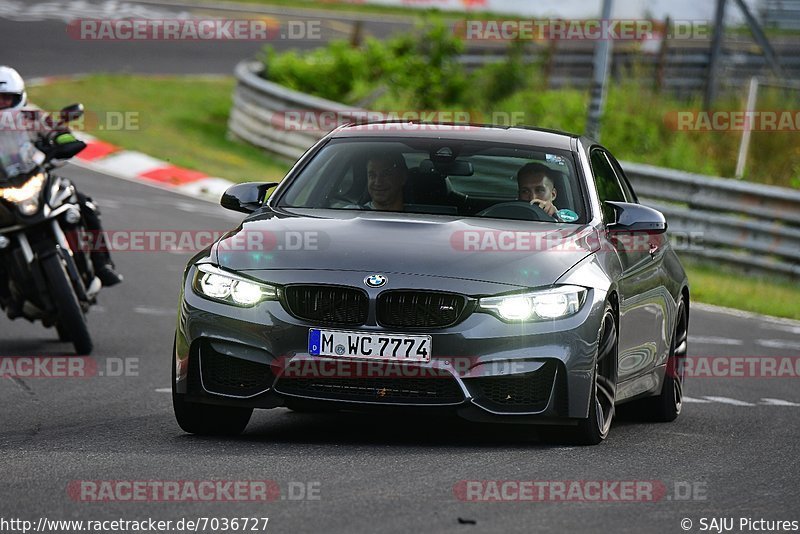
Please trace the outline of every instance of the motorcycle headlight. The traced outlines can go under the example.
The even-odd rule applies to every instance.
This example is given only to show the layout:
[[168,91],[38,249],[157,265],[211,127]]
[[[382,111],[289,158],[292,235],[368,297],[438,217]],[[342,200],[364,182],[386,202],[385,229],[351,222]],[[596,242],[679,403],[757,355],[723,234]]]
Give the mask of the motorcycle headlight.
[[210,299],[242,307],[251,307],[264,300],[278,300],[277,288],[268,284],[252,281],[207,264],[198,265],[193,284],[194,291]]
[[551,320],[567,317],[578,312],[585,301],[587,291],[584,287],[566,285],[544,290],[502,296],[481,298],[479,302],[479,308],[496,315],[504,321],[513,322]]
[[21,202],[17,203],[18,208],[23,214],[27,216],[34,215],[38,211],[39,207],[39,202],[38,197],[32,197]]
[[45,175],[42,173],[38,173],[26,181],[22,186],[14,188],[0,188],[0,197],[16,204],[20,204],[33,199],[37,200],[36,204],[38,210],[38,196],[45,182]]

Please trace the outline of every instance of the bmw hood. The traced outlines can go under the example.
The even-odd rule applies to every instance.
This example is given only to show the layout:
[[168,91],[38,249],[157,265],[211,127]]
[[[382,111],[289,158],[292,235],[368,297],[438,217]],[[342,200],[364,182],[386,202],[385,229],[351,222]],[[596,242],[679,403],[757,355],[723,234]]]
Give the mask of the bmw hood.
[[369,212],[336,210],[332,211],[313,210],[313,216],[294,210],[290,213],[268,213],[249,217],[235,230],[227,234],[213,246],[212,256],[220,267],[235,271],[262,271],[249,275],[258,277],[272,271],[299,270],[349,271],[373,273],[397,273],[489,282],[521,287],[534,287],[552,284],[570,268],[598,248],[595,230],[590,226],[398,213],[384,214]]

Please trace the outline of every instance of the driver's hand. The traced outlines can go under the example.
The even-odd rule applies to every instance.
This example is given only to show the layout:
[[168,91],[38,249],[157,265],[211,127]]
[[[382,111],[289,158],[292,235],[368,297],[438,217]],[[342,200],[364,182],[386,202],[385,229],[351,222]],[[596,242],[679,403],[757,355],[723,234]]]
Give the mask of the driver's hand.
[[537,205],[550,216],[554,216],[557,210],[555,206],[551,201],[547,201],[539,199],[534,199],[530,201],[530,205]]

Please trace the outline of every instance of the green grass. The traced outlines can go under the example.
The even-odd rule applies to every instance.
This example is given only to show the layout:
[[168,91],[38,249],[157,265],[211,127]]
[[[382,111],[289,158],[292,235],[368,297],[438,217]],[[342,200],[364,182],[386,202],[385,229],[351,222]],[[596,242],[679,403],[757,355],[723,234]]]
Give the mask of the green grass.
[[691,262],[684,261],[690,285],[691,299],[695,302],[701,302],[769,315],[796,319],[800,319],[800,286],[796,283],[749,275],[743,275],[733,270]]
[[[288,170],[288,165],[249,145],[227,139],[227,123],[234,83],[233,78],[159,77],[124,75],[94,75],[80,80],[57,82],[46,86],[30,87],[29,95],[30,100],[46,110],[58,109],[76,101],[82,102],[87,109],[86,132],[103,140],[130,150],[140,151],[170,163],[234,181],[280,181]],[[120,112],[133,114],[139,120],[136,127],[118,129],[107,123],[102,131],[96,127],[98,121],[93,117],[118,116]]]

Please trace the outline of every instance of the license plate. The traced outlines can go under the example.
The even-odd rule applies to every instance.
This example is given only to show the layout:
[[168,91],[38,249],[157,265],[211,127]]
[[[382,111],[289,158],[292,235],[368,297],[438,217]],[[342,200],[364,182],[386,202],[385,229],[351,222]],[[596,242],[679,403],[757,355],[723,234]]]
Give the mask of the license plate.
[[431,358],[431,336],[421,336],[358,332],[313,329],[309,329],[309,354],[315,356],[330,356],[337,357],[390,360],[416,362],[429,362]]

